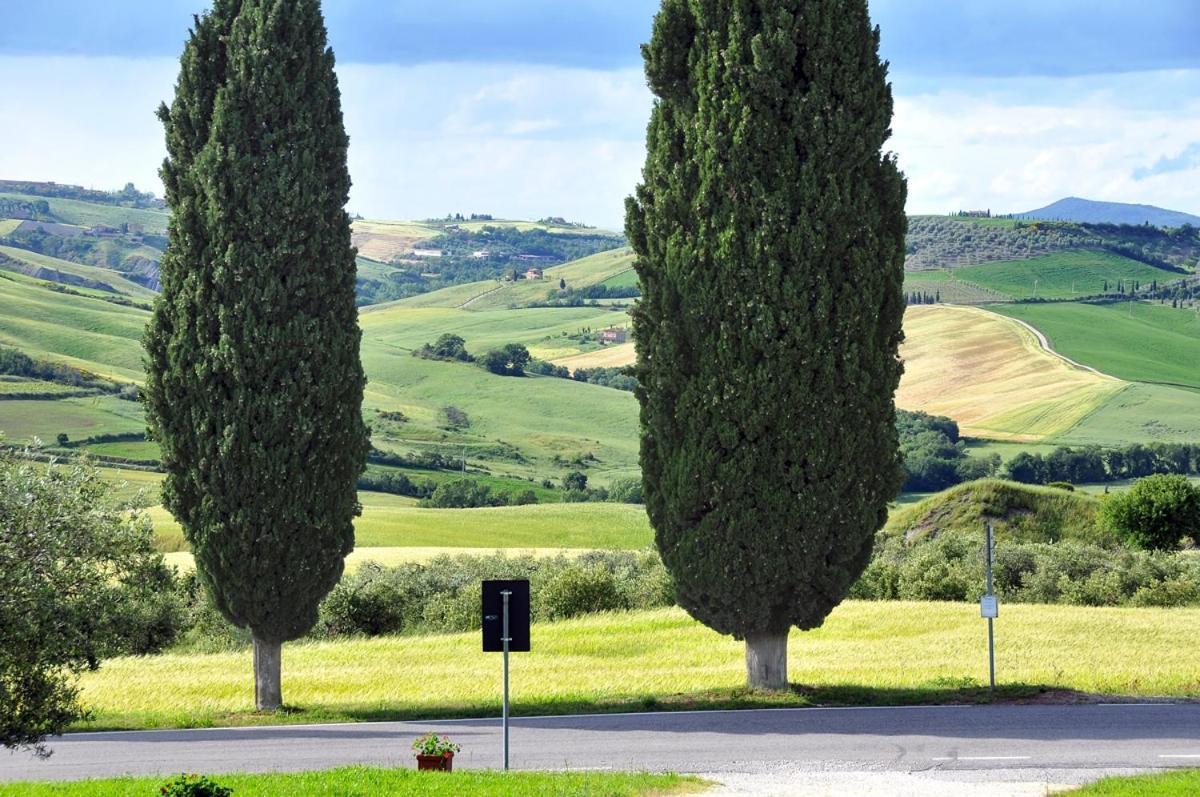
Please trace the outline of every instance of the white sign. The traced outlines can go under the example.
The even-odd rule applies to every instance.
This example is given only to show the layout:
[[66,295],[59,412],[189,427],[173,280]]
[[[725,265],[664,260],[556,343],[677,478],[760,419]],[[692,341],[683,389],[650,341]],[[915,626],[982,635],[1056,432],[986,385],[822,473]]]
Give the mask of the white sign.
[[986,595],[981,598],[980,607],[982,618],[998,618],[998,598],[994,595]]

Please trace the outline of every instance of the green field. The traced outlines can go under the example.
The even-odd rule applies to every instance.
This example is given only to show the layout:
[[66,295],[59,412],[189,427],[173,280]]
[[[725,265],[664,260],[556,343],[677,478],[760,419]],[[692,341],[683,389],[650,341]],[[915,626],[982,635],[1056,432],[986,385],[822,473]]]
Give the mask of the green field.
[[[923,703],[986,699],[986,631],[972,603],[849,602],[840,605],[819,630],[791,633],[789,655],[793,692],[773,696],[745,692],[744,645],[701,626],[678,609],[596,615],[532,628],[533,652],[521,655],[511,671],[514,714],[526,716],[580,712],[771,705]],[[283,649],[283,695],[291,713],[262,715],[252,712],[251,652],[118,658],[81,677],[82,700],[94,710],[94,721],[79,729],[169,727],[491,715],[497,710],[494,655],[480,652],[476,632],[452,635],[385,637],[336,642],[288,643]],[[1126,609],[1012,604],[1005,607],[996,649],[1002,668],[1000,695],[1030,696],[1042,689],[1064,689],[1105,695],[1200,696],[1200,675],[1195,667],[1194,636],[1200,609]]]
[[141,407],[138,403],[119,399],[110,395],[92,397],[68,398],[55,401],[37,400],[11,400],[0,402],[0,429],[8,442],[27,443],[35,436],[52,445],[59,433],[66,433],[72,441],[100,434],[144,432],[145,428]]
[[0,400],[11,400],[15,398],[45,397],[50,399],[80,394],[84,392],[94,392],[87,389],[65,384],[44,381],[4,375],[0,375]]
[[165,233],[167,225],[168,213],[162,210],[138,209],[67,199],[0,192],[0,198],[21,200],[31,202],[46,201],[49,205],[51,213],[56,219],[65,223],[90,227],[99,224],[116,227],[126,223],[141,224],[147,233]]
[[638,285],[639,279],[636,271],[631,267],[626,270],[618,273],[606,279],[601,283],[607,287],[611,288],[626,287],[633,287]]
[[1106,280],[1114,293],[1119,280],[1125,280],[1132,287],[1132,282],[1137,281],[1147,288],[1155,279],[1160,284],[1177,281],[1182,275],[1161,269],[1110,252],[1079,249],[1058,252],[1023,260],[994,262],[953,269],[958,278],[982,288],[1019,299],[1030,298],[1063,299],[1102,294]]
[[[142,381],[143,375],[140,337],[150,315],[147,311],[115,304],[98,299],[60,293],[39,285],[33,279],[15,277],[0,279],[0,306],[5,309],[0,315],[0,344],[14,347],[32,356],[64,362],[100,375],[127,381]],[[0,426],[5,418],[0,414]]]
[[1068,303],[1006,305],[993,308],[996,312],[1022,320],[1034,326],[1048,338],[1054,350],[1083,364],[1128,381],[1174,384],[1200,389],[1200,319],[1195,312],[1158,304],[1137,302],[1107,305],[1088,305]]
[[1194,442],[1200,440],[1200,393],[1191,389],[1136,383],[1127,386],[1090,413],[1078,423],[1056,438],[1057,443],[1077,445],[1083,444],[1110,445],[1115,443],[1158,442]]
[[[694,777],[665,774],[606,772],[496,772],[473,770],[448,773],[419,772],[412,768],[390,769],[363,767],[345,767],[331,770],[299,773],[223,774],[213,778],[220,785],[232,788],[235,794],[268,797],[367,797],[386,794],[392,797],[471,797],[475,796],[520,797],[539,795],[577,795],[583,797],[659,797],[700,792],[707,787],[706,782]],[[2,792],[10,797],[140,797],[155,794],[168,778],[127,777],[56,783],[6,783]],[[400,746],[405,740],[398,740],[396,758],[401,759],[410,754]]]
[[[549,504],[471,509],[430,509],[414,506],[412,499],[380,493],[359,492],[364,514],[355,521],[355,544],[358,549],[410,547],[505,549],[563,548],[625,550],[643,549],[652,544],[652,532],[643,506],[617,503]],[[172,517],[159,505],[147,510],[154,523],[159,549],[166,551],[186,551],[181,529]]]

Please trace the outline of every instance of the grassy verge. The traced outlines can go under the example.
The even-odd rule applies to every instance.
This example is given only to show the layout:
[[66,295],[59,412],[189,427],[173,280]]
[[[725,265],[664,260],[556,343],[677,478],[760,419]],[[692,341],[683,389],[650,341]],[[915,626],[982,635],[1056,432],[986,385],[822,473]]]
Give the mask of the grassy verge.
[[[834,704],[873,705],[988,700],[986,630],[974,604],[847,601],[817,630],[790,636],[790,675],[795,686],[790,693],[769,696],[745,691],[742,644],[703,627],[678,609],[600,615],[533,628],[531,654],[516,654],[512,669],[513,713],[525,716],[585,712]],[[499,711],[496,694],[501,662],[496,655],[480,653],[478,632],[457,635],[393,637],[285,645],[283,688],[290,712],[265,715],[252,713],[251,652],[113,659],[81,679],[83,702],[94,710],[94,722],[79,729],[185,727],[493,715]],[[1013,605],[1003,607],[997,626],[997,666],[1002,698],[1031,698],[1046,690],[1070,690],[1107,695],[1199,697],[1200,679],[1194,659],[1194,630],[1200,622],[1200,609],[1135,609]]]
[[1072,792],[1077,797],[1192,797],[1200,793],[1200,770],[1188,770],[1168,773],[1138,776],[1106,778]]
[[[258,797],[365,797],[384,794],[400,797],[411,795],[457,797],[461,795],[495,795],[501,797],[561,794],[613,797],[641,797],[698,793],[709,785],[697,778],[672,774],[575,772],[568,773],[468,771],[448,773],[418,772],[412,769],[388,769],[361,767],[348,767],[318,772],[223,775],[214,779],[221,785],[232,788],[235,795],[254,795]],[[130,778],[126,777],[61,783],[12,783],[4,785],[4,794],[13,797],[139,797],[156,793],[167,778]]]

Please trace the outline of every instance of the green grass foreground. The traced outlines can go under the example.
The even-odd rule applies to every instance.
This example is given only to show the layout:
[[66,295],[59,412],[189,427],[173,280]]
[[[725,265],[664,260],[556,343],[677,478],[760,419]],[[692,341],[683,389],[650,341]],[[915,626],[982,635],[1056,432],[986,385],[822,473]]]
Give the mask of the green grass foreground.
[[[413,769],[392,769],[348,767],[317,772],[221,775],[212,777],[219,784],[233,789],[235,797],[330,797],[362,797],[420,795],[424,797],[484,795],[503,797],[523,797],[527,795],[591,795],[595,797],[644,797],[689,794],[705,791],[709,784],[697,778],[672,774],[574,772],[568,773],[465,771],[448,773],[417,772]],[[0,792],[9,797],[142,797],[155,794],[168,777],[95,779],[63,783],[11,783],[0,786]]]
[[[515,716],[615,711],[825,705],[868,705],[987,701],[986,627],[975,604],[849,601],[836,609],[821,629],[790,635],[789,662],[793,691],[780,695],[746,691],[743,644],[707,629],[678,609],[592,615],[582,619],[534,626],[531,652],[513,656],[511,689]],[[199,655],[171,654],[110,660],[81,679],[82,699],[94,712],[93,721],[77,729],[164,728],[499,715],[500,655],[481,653],[478,632],[454,635],[390,637],[333,642],[285,644],[283,651],[283,695],[289,711],[254,714],[250,651]],[[1200,625],[1200,609],[1128,609],[1004,604],[996,628],[999,698],[1029,699],[1049,689],[1106,695],[1200,697],[1200,673],[1195,666],[1195,628]]]
[[1074,797],[1193,797],[1200,793],[1200,770],[1185,770],[1171,773],[1137,776],[1106,778],[1069,793]]

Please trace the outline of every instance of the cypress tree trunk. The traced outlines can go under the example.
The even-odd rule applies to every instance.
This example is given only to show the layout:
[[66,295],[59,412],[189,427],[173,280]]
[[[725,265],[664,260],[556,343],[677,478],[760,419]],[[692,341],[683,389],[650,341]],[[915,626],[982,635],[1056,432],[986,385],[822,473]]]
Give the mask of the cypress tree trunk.
[[282,707],[281,680],[281,643],[265,641],[255,637],[253,641],[253,660],[255,687],[255,699],[256,709],[260,711],[275,711]]
[[196,21],[183,53],[174,101],[158,110],[166,132],[168,156],[161,171],[171,214],[161,272],[162,289],[145,336],[147,371],[145,402],[150,436],[159,442],[164,471],[163,501],[181,525],[195,557],[197,573],[222,615],[236,626],[251,630],[255,643],[256,706],[265,710],[281,706],[280,643],[303,636],[316,620],[319,603],[339,579],[354,542],[353,521],[359,510],[355,484],[365,465],[369,437],[360,412],[365,378],[359,357],[360,334],[355,303],[355,257],[346,205],[350,184],[339,89],[318,0],[215,0],[210,12]]
[[906,187],[893,158],[882,149],[890,134],[892,98],[865,0],[663,0],[650,43],[643,48],[649,85],[657,98],[649,124],[643,181],[627,204],[627,229],[643,294],[633,313],[642,426],[641,458],[646,506],[664,563],[674,576],[679,604],[707,626],[746,641],[748,682],[756,686],[786,688],[786,630],[819,627],[869,562],[873,538],[902,482],[893,396],[899,382]]
[[772,690],[784,690],[788,689],[787,670],[787,650],[788,630],[747,635],[745,641],[745,649],[748,685],[753,688]]

